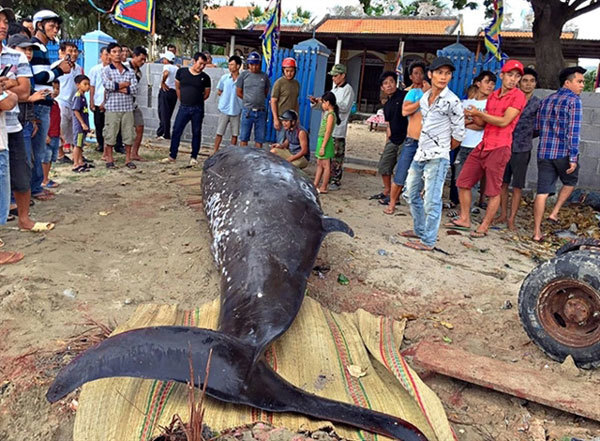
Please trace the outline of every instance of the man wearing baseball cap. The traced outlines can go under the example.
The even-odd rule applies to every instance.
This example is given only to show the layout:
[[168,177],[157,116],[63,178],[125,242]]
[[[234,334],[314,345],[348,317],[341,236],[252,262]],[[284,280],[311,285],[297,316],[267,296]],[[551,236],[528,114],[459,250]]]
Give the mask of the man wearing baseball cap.
[[505,168],[511,156],[512,135],[521,113],[527,102],[526,95],[517,87],[524,72],[523,64],[516,60],[508,60],[502,68],[500,75],[502,83],[501,87],[490,95],[487,102],[485,112],[472,108],[465,109],[465,116],[481,126],[485,126],[483,139],[468,157],[464,164],[456,184],[459,189],[460,211],[460,217],[446,224],[447,228],[469,230],[471,226],[470,211],[472,194],[470,189],[486,176],[485,195],[489,198],[487,210],[484,219],[478,228],[470,233],[471,238],[480,238],[486,236],[489,228],[499,207],[501,199],[501,190]]

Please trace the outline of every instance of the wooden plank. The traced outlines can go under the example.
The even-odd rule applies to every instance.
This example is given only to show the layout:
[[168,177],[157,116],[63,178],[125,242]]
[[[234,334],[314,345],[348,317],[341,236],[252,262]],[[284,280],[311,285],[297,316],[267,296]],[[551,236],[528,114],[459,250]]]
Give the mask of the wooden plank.
[[426,342],[422,342],[402,353],[406,356],[412,356],[413,363],[419,367],[497,391],[508,394],[594,420],[600,421],[600,403],[598,387],[591,387],[584,377],[570,377],[561,372],[548,372],[472,354],[461,349],[445,344]]

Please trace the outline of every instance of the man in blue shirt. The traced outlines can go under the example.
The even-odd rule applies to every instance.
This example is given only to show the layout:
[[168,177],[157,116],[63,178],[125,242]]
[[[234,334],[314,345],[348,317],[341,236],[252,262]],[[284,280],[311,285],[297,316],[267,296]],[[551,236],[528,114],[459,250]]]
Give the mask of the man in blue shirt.
[[534,203],[534,231],[532,239],[539,242],[545,239],[540,229],[548,196],[555,194],[557,178],[561,178],[562,186],[555,205],[547,220],[555,224],[559,224],[558,213],[573,191],[578,179],[578,163],[580,130],[582,117],[582,108],[580,95],[584,88],[584,74],[586,70],[577,66],[564,69],[559,73],[559,81],[562,86],[558,91],[542,100],[537,116],[535,129],[539,131],[538,162],[538,178],[537,193]]
[[231,144],[236,146],[240,125],[240,116],[242,108],[242,100],[236,95],[236,82],[239,76],[242,59],[238,56],[234,55],[229,58],[228,65],[229,73],[225,74],[221,77],[217,86],[217,94],[220,98],[218,104],[219,116],[214,146],[214,153],[218,151],[224,134],[228,125],[230,125],[231,135]]

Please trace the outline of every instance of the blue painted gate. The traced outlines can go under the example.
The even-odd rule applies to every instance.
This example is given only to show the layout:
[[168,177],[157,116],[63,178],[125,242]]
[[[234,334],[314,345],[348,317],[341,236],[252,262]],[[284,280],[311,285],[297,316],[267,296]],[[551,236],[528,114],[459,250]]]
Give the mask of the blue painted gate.
[[[282,76],[282,70],[281,65],[283,60],[288,57],[292,57],[296,60],[297,68],[295,79],[300,83],[299,102],[299,117],[302,126],[309,130],[310,128],[311,112],[310,101],[308,97],[314,95],[315,81],[315,76],[317,65],[317,50],[308,50],[304,52],[296,52],[292,49],[284,49],[280,48],[273,53],[273,68],[270,76],[271,86]],[[273,124],[273,117],[270,108],[270,94],[267,99],[268,114],[266,140],[270,142],[276,142],[276,133]],[[266,65],[263,59],[263,71],[266,71]]]
[[[66,39],[60,41],[65,42],[70,42],[74,43],[77,47],[79,51],[79,56],[77,62],[83,69],[84,65],[84,55],[83,47],[84,47],[82,39]],[[58,53],[59,47],[59,43],[48,43],[47,45],[48,55],[51,63],[53,63],[59,59]]]
[[[450,58],[453,62],[456,68],[451,81],[449,87],[458,97],[462,99],[466,98],[466,92],[468,88],[472,83],[474,78],[483,70],[488,70],[499,75],[503,62],[499,61],[495,58],[486,63],[487,54],[480,53],[477,57],[470,50],[460,43],[456,43],[437,51],[437,56],[444,56]],[[497,81],[496,88],[501,87],[501,81]]]

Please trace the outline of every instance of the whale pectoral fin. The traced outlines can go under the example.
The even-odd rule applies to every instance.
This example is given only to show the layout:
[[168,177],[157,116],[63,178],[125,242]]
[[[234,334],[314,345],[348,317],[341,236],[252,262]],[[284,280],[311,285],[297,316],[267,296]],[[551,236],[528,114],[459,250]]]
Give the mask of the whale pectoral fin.
[[342,232],[347,234],[352,237],[354,237],[354,233],[352,229],[344,222],[339,219],[330,217],[323,217],[322,222],[323,228],[326,233],[337,232]]
[[255,364],[248,381],[242,398],[245,403],[264,410],[274,412],[292,412],[305,414],[321,420],[336,422],[356,427],[391,438],[406,441],[428,441],[420,430],[410,423],[399,418],[369,409],[316,396],[305,391],[289,383],[270,368],[263,359]]
[[46,394],[48,401],[55,402],[83,384],[97,379],[115,377],[131,377],[183,382],[188,382],[190,377],[190,358],[194,369],[195,383],[202,383],[207,363],[209,354],[212,349],[211,368],[207,388],[207,394],[224,401],[236,402],[238,396],[243,389],[245,379],[250,371],[254,350],[231,336],[215,331],[206,329],[180,326],[159,326],[131,330],[113,336],[82,353],[60,371]]

